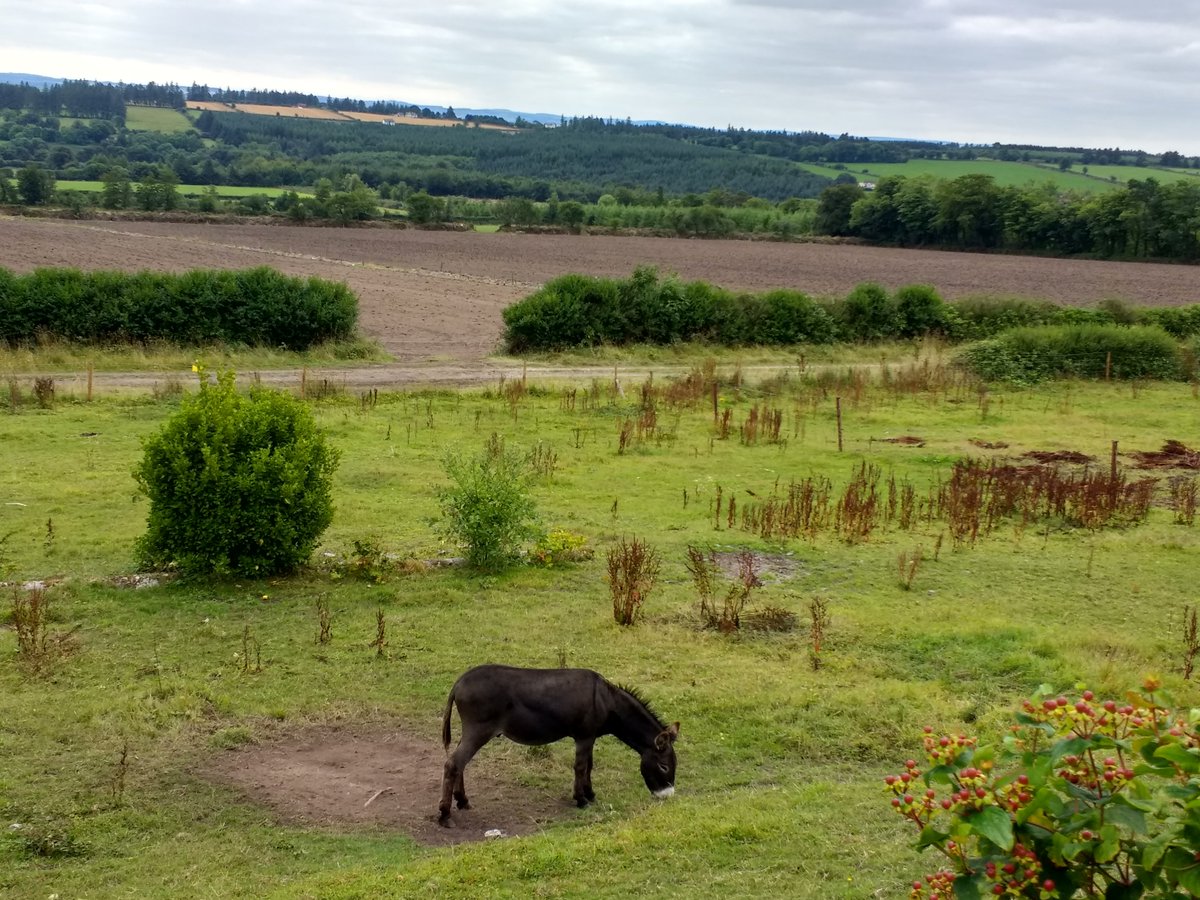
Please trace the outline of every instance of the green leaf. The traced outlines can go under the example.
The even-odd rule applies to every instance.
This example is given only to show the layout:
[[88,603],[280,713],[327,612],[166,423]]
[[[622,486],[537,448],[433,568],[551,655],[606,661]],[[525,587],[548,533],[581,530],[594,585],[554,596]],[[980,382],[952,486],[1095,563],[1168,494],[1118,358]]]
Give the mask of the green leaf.
[[1145,817],[1142,811],[1128,804],[1128,800],[1123,797],[1120,797],[1108,805],[1105,814],[1109,822],[1124,827],[1136,834],[1147,835],[1147,827]]
[[977,834],[985,838],[1001,849],[1006,851],[1011,850],[1014,844],[1014,837],[1012,827],[1012,822],[1007,813],[995,806],[988,806],[978,812],[969,819],[972,830]]
[[1154,753],[1155,758],[1166,760],[1185,772],[1191,774],[1200,772],[1200,757],[1179,744],[1171,743],[1159,747]]
[[952,781],[952,777],[958,770],[954,768],[946,765],[937,765],[926,772],[924,779],[926,784],[937,783],[950,784]]
[[916,847],[919,850],[934,845],[940,845],[950,837],[949,833],[938,830],[931,825],[927,825],[922,831],[918,839]]
[[1158,835],[1152,840],[1146,843],[1143,848],[1141,863],[1142,867],[1148,870],[1152,870],[1156,868],[1168,847],[1176,836],[1176,831],[1172,830]]
[[1051,747],[1051,762],[1056,763],[1066,756],[1071,755],[1079,755],[1085,752],[1090,745],[1086,739],[1077,737],[1063,739]]
[[1200,896],[1200,865],[1194,865],[1178,871],[1178,883],[1187,890],[1194,896]]
[[1114,859],[1121,851],[1120,837],[1116,827],[1109,823],[1100,830],[1101,841],[1097,847],[1094,855],[1097,862],[1106,863]]
[[981,895],[977,881],[973,878],[961,875],[953,882],[955,900],[981,900]]

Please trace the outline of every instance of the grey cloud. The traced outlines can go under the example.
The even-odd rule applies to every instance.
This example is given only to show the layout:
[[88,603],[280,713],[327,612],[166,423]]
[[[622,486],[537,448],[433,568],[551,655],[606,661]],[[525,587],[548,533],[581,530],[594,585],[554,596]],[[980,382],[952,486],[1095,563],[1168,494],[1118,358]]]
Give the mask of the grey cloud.
[[[87,71],[40,72],[36,61],[67,45],[112,59],[116,72],[124,59],[163,66],[158,80],[288,88],[445,104],[666,119],[704,125],[827,130],[984,142],[1003,141],[1139,146],[1200,154],[1200,117],[1192,113],[1190,94],[1200,75],[1200,2],[1173,3],[1169,14],[1112,0],[1068,0],[1049,6],[1042,0],[869,0],[836,6],[814,0],[602,0],[584,5],[540,0],[419,2],[291,3],[285,14],[240,0],[214,0],[202,9],[172,0],[115,0],[105,5],[50,0],[6,11],[7,33],[21,35],[25,45],[0,46],[6,68],[77,77],[95,74]],[[54,20],[53,34],[40,26]]]

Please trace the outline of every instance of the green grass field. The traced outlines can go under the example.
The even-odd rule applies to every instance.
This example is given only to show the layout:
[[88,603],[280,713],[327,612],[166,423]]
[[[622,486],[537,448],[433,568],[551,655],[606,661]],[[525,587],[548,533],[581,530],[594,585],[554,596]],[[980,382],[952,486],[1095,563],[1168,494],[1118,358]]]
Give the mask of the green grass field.
[[180,133],[194,130],[194,124],[183,112],[173,109],[141,106],[126,104],[126,128],[132,131],[152,131],[166,133]]
[[[1112,440],[1125,452],[1179,439],[1195,446],[1198,399],[1189,385],[1060,383],[1033,390],[989,390],[937,370],[907,370],[914,392],[833,369],[736,386],[726,365],[718,396],[734,427],[728,440],[715,433],[709,396],[673,405],[659,395],[656,433],[618,454],[620,424],[640,414],[640,383],[610,389],[610,378],[520,391],[431,392],[329,397],[311,408],[342,457],[335,484],[336,515],[317,553],[348,554],[356,540],[416,559],[456,552],[435,529],[445,451],[476,452],[494,432],[514,451],[554,450],[557,465],[531,485],[546,527],[562,526],[587,537],[597,556],[589,562],[482,577],[451,568],[369,582],[315,571],[269,582],[238,579],[127,590],[107,580],[134,571],[133,543],[144,527],[145,501],[131,501],[142,439],[159,428],[178,401],[147,396],[57,397],[51,409],[37,408],[23,382],[0,409],[0,565],[15,579],[65,577],[51,592],[54,630],[74,629],[79,648],[39,677],[18,665],[12,631],[0,628],[0,892],[13,896],[262,897],[705,897],[902,898],[913,878],[937,868],[891,811],[880,778],[917,754],[923,724],[998,737],[1005,713],[1042,683],[1114,695],[1159,671],[1186,706],[1200,697],[1179,675],[1182,609],[1194,602],[1198,528],[1174,524],[1160,497],[1146,524],[1092,532],[1057,520],[1024,527],[1009,521],[974,546],[953,547],[939,521],[882,530],[853,545],[827,533],[810,540],[763,540],[713,514],[718,493],[745,508],[792,480],[821,474],[840,488],[863,461],[925,490],[959,457],[989,455],[970,441],[1007,442],[1009,458],[1033,450],[1081,450],[1106,467]],[[665,717],[682,721],[677,795],[656,804],[639,781],[635,757],[609,737],[597,745],[596,804],[526,837],[431,850],[387,829],[288,822],[195,774],[224,747],[322,723],[389,723],[435,740],[446,691],[460,671],[486,660],[553,667],[561,658],[642,688]],[[791,610],[800,623],[792,633],[724,635],[698,627],[696,594],[684,565],[688,545],[727,551],[745,548],[789,562],[793,577],[765,577],[756,602]],[[635,628],[613,624],[604,555],[620,537],[645,538],[662,556],[662,573]],[[513,773],[521,784],[570,797],[570,742],[540,753],[499,745],[472,764]],[[780,443],[741,443],[737,430],[754,406],[781,411]],[[831,619],[817,670],[810,664],[809,604],[826,597]],[[262,672],[243,674],[238,657],[246,627],[262,645]],[[317,597],[327,598],[333,615],[333,643],[315,645]],[[65,856],[33,856],[31,839],[11,822],[37,826]],[[925,553],[909,590],[900,583],[898,556]],[[380,608],[391,630],[386,659],[370,648]],[[834,399],[842,397],[845,450],[838,452]],[[131,753],[120,793],[114,788],[125,746]],[[921,447],[882,442],[905,434],[921,437]]]
[[878,163],[851,164],[843,170],[821,165],[801,164],[804,169],[833,179],[847,171],[861,181],[876,181],[883,177],[900,175],[908,177],[929,176],[948,180],[970,174],[990,175],[1000,186],[1018,186],[1049,181],[1062,189],[1092,194],[1125,185],[1130,179],[1155,178],[1161,183],[1200,178],[1200,171],[1127,166],[1088,165],[1086,175],[1079,164],[1065,172],[1051,166],[994,160],[913,160],[903,163],[886,164]]
[[[289,188],[250,187],[215,185],[218,196],[235,198],[255,195],[263,195],[273,199],[287,192]],[[104,185],[102,181],[82,180],[58,180],[55,187],[60,190],[98,193],[103,190]],[[184,196],[199,196],[209,189],[209,185],[187,184],[177,185],[177,192]],[[311,196],[311,191],[296,191],[301,196]]]

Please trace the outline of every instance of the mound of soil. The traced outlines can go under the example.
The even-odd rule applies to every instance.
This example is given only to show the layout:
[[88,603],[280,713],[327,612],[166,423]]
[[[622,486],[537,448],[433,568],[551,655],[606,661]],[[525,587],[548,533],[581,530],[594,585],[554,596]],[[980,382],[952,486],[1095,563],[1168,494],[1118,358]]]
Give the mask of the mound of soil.
[[1065,450],[1055,451],[1035,451],[1024,453],[1023,457],[1033,459],[1040,463],[1055,463],[1059,462],[1080,464],[1092,462],[1094,458],[1078,451]]
[[1176,440],[1168,440],[1159,451],[1135,451],[1130,454],[1137,462],[1137,468],[1169,468],[1200,469],[1200,451],[1195,450]]
[[914,435],[905,435],[896,437],[877,439],[881,442],[909,446],[924,447],[926,443],[925,439]]
[[303,824],[338,827],[372,827],[402,830],[422,845],[439,846],[482,840],[497,829],[504,837],[535,833],[548,821],[570,817],[574,808],[569,799],[571,771],[563,771],[564,796],[554,797],[520,784],[488,764],[486,753],[476,758],[466,772],[466,786],[472,809],[452,811],[452,828],[438,826],[436,819],[445,754],[440,744],[404,733],[397,728],[320,726],[303,729],[265,742],[223,751],[201,771],[209,780],[234,787],[252,801],[270,808],[280,820]]

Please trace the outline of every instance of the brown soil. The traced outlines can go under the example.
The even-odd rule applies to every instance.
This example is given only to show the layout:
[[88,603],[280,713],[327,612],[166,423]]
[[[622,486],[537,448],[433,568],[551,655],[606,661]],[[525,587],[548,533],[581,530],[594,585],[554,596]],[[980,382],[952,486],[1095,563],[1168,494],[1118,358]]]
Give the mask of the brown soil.
[[878,439],[880,442],[889,443],[907,446],[924,447],[926,443],[925,439],[912,435],[905,435],[897,437]]
[[1059,451],[1035,451],[1024,452],[1023,457],[1033,459],[1040,463],[1049,463],[1062,462],[1079,464],[1092,462],[1094,458],[1078,451],[1065,450]]
[[466,785],[472,808],[452,812],[452,828],[440,827],[436,820],[445,751],[439,744],[391,729],[363,726],[319,726],[284,735],[270,741],[221,752],[202,769],[206,778],[238,789],[252,801],[268,807],[283,821],[328,827],[371,827],[402,830],[422,845],[439,846],[486,839],[488,831],[499,830],[504,837],[536,833],[544,823],[570,816],[574,808],[569,802],[571,770],[562,771],[564,794],[560,798],[517,783],[505,766],[496,766],[486,747],[466,771]]
[[[501,310],[550,278],[568,272],[624,277],[642,263],[735,290],[757,291],[789,286],[815,294],[843,294],[862,281],[876,281],[890,288],[913,283],[930,283],[949,299],[985,294],[1019,295],[1081,305],[1112,297],[1139,304],[1176,305],[1195,302],[1195,267],[890,249],[843,245],[736,241],[704,241],[641,237],[461,233],[410,229],[303,227],[257,224],[214,224],[131,221],[112,222],[0,217],[0,266],[23,273],[39,266],[71,266],[86,270],[101,269],[184,271],[193,268],[241,268],[266,264],[293,275],[343,280],[359,294],[361,327],[395,356],[395,364],[323,370],[315,375],[352,388],[417,383],[463,384],[494,379],[503,369],[486,361],[498,348],[502,331]],[[133,377],[96,375],[99,388],[111,382],[149,388],[160,375]],[[276,381],[296,382],[296,371],[271,375]],[[568,377],[579,370],[560,370],[546,375]]]
[[1135,451],[1130,454],[1136,461],[1136,468],[1167,468],[1200,469],[1200,451],[1189,448],[1181,442],[1176,440],[1168,440],[1159,451]]

